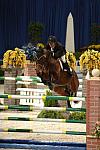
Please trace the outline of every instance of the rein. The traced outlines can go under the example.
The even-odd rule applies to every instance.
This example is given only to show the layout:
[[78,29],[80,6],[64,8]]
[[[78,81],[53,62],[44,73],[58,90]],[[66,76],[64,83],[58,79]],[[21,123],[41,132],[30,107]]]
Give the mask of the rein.
[[47,56],[43,55],[38,58],[36,59],[39,60],[43,57],[47,58],[45,57]]
[[47,58],[45,57],[47,56],[43,55],[41,56],[37,59],[36,64],[42,68],[43,70],[45,68],[44,65],[39,63],[42,58],[44,57]]

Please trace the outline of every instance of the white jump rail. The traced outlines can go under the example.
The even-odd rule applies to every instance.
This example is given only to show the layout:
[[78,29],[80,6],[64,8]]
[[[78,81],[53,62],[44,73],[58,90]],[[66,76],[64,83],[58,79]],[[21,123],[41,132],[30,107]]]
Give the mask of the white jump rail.
[[[44,96],[42,95],[47,93],[45,92],[50,89],[39,89],[25,88],[18,88],[15,90],[20,92],[20,95],[28,95],[33,96],[31,95],[38,96]],[[44,104],[42,100],[42,98],[37,99],[33,98],[28,98],[26,99],[20,99],[20,105],[29,105],[40,106],[44,106]]]

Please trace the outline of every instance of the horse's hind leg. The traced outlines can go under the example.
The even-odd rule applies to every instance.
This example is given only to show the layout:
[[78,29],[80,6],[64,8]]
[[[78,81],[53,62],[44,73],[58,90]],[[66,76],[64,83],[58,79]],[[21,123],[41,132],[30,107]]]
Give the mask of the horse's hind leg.
[[[69,87],[66,87],[65,92],[66,92],[66,96],[71,96],[70,93],[72,92],[67,88]],[[68,108],[71,108],[71,105],[69,100],[67,100],[67,104]]]
[[70,96],[75,97],[76,97],[77,93],[76,92],[72,92],[71,90],[70,95]]
[[[73,92],[71,96],[76,97],[77,97],[77,92]],[[75,104],[76,102],[76,104],[80,102],[78,101],[74,101]]]
[[69,100],[67,100],[68,109],[69,108],[71,108],[71,105]]

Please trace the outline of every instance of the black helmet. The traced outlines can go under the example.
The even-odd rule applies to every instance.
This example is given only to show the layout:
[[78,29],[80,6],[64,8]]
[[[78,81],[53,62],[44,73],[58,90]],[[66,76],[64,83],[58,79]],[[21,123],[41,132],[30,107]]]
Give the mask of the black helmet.
[[56,43],[57,41],[57,40],[55,36],[49,36],[48,41],[48,43],[53,43],[51,42]]

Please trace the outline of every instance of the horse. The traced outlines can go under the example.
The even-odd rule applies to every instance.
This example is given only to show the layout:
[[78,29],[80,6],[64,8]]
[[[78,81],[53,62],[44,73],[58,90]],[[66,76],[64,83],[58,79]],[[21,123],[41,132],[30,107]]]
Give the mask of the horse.
[[[78,92],[79,82],[78,77],[75,71],[74,70],[73,68],[72,71],[72,76],[69,75],[68,72],[63,70],[61,64],[61,62],[58,58],[57,60],[52,56],[52,52],[48,50],[44,49],[41,49],[39,53],[38,55],[37,53],[36,68],[36,72],[37,74],[41,79],[44,84],[49,86],[49,88],[58,94],[64,96],[76,96],[77,90]],[[71,105],[69,101],[67,101],[68,108],[69,107],[71,107]],[[40,53],[41,51],[41,55]]]

